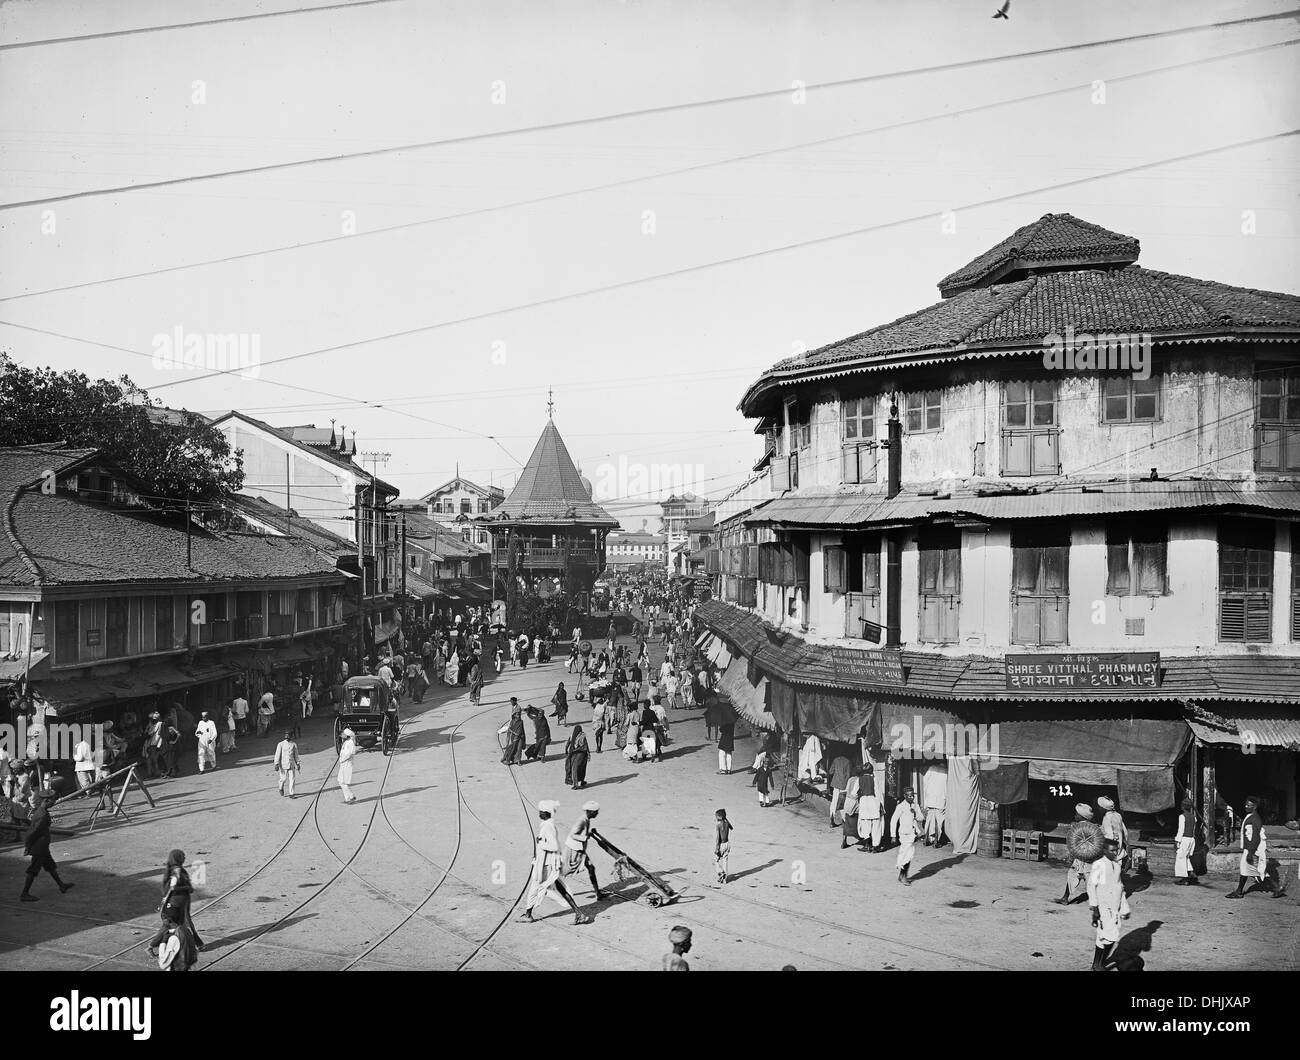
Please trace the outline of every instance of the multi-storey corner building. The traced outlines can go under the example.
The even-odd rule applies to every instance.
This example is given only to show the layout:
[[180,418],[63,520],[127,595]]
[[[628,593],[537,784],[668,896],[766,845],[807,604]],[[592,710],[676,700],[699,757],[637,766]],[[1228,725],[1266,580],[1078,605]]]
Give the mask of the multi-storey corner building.
[[[1296,818],[1300,728],[1300,298],[1143,269],[1137,240],[1061,214],[1029,224],[940,282],[941,302],[774,366],[747,388],[740,406],[768,439],[757,477],[717,507],[716,601],[701,609],[709,625],[772,686],[750,692],[785,730],[835,740],[884,742],[929,723],[995,726],[1004,770],[975,770],[987,797],[1041,823],[1067,820],[1074,800],[1055,791],[1106,788],[1135,814],[1163,815],[1190,791],[1208,820],[1259,793],[1273,821]],[[903,756],[884,770],[895,785],[919,779],[932,765]],[[974,807],[966,780],[956,802]],[[1170,822],[1144,818],[1154,835]]]

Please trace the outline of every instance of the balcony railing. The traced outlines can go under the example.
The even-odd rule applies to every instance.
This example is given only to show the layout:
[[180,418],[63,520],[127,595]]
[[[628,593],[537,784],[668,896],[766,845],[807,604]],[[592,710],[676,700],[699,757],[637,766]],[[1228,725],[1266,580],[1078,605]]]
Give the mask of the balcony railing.
[[[558,569],[564,566],[566,554],[571,562],[588,565],[594,564],[597,560],[597,552],[592,549],[579,549],[567,550],[563,548],[531,548],[520,554],[519,561],[524,569],[537,568],[551,568]],[[493,566],[504,567],[508,565],[508,550],[499,548],[493,552]]]

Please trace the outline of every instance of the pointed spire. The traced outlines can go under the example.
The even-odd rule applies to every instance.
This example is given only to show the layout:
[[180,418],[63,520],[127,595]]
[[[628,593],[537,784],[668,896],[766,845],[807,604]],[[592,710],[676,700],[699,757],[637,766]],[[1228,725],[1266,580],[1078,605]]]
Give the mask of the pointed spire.
[[335,419],[331,418],[331,434],[329,442],[329,449],[334,450],[337,446],[337,442],[335,430]]
[[548,401],[547,405],[548,415],[548,420],[553,420],[553,411],[554,407],[553,394],[553,388],[548,388]]

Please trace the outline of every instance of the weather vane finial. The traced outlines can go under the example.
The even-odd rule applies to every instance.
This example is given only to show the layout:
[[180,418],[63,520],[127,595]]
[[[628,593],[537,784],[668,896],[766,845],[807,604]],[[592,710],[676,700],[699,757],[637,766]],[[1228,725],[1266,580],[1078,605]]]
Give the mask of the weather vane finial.
[[554,407],[553,394],[553,388],[548,388],[548,401],[547,405],[548,411],[548,419],[553,419],[553,411]]

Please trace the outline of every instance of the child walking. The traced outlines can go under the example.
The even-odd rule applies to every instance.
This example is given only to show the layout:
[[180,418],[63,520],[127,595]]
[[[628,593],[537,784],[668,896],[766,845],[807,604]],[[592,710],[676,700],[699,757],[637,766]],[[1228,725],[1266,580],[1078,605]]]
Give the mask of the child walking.
[[715,813],[715,866],[718,883],[723,884],[729,882],[728,873],[728,863],[730,848],[730,835],[734,829],[726,814],[725,809],[718,809]]

